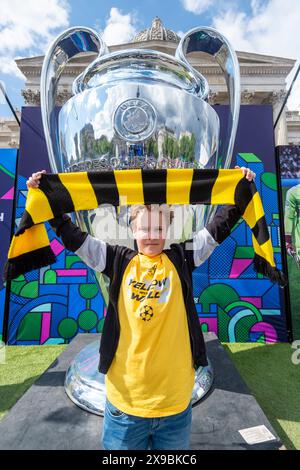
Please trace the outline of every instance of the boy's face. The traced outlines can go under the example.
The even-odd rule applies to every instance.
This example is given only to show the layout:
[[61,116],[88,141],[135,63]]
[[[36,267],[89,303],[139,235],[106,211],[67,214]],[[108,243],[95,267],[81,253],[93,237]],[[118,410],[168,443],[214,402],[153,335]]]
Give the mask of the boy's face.
[[157,210],[146,211],[139,212],[134,222],[133,232],[136,240],[139,252],[151,257],[155,256],[161,253],[164,247],[167,229],[167,221],[165,216]]

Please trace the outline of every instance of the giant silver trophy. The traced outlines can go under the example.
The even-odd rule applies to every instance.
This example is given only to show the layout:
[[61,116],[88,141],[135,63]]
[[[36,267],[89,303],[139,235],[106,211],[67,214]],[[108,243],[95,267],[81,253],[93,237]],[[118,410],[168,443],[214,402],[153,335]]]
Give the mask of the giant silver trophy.
[[[240,105],[240,82],[239,67],[235,52],[226,39],[213,28],[197,27],[187,32],[181,39],[176,51],[175,57],[158,51],[142,49],[127,49],[110,53],[101,37],[91,29],[83,27],[73,27],[64,32],[53,42],[44,59],[41,80],[41,105],[43,125],[52,172],[100,171],[111,169],[150,168],[229,168],[237,129]],[[91,412],[103,415],[105,400],[105,375],[98,373],[99,341],[94,341],[74,358],[66,374],[65,389],[70,398],[79,406]],[[208,103],[209,88],[207,80],[189,62],[188,53],[199,52],[212,56],[222,69],[228,89],[229,101],[229,114],[227,134],[219,150],[219,119],[217,113]],[[95,210],[77,212],[75,219],[80,227],[94,236],[120,243],[114,236],[116,227],[126,224],[127,208],[101,207]],[[69,61],[78,53],[87,53],[94,60],[94,52],[98,54],[96,58],[73,82],[73,95],[58,112],[55,106],[58,82]],[[191,231],[201,229],[212,217],[217,207],[203,205],[192,207],[184,207],[184,217],[176,223],[178,208],[174,207],[175,214],[174,227],[182,227],[182,236],[188,237],[192,233],[183,233],[186,228]],[[211,387],[213,379],[213,370],[210,362],[207,367],[201,367],[195,371],[195,383],[192,399],[193,404],[199,401]],[[108,281],[101,273],[94,274],[106,302],[108,301]],[[132,238],[121,241],[131,247]],[[176,239],[173,233],[169,242]],[[103,225],[103,215],[108,223]]]

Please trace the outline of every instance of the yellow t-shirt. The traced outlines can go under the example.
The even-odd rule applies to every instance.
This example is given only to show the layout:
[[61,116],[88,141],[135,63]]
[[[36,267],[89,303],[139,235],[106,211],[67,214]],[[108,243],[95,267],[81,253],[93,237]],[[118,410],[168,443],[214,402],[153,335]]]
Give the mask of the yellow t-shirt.
[[152,258],[139,253],[129,262],[125,271],[118,299],[118,310],[120,325],[120,336],[118,346],[113,360],[105,377],[107,397],[111,403],[125,413],[143,417],[162,417],[182,412],[188,405],[191,400],[195,377],[189,334],[187,318],[180,279],[175,267],[164,252]]

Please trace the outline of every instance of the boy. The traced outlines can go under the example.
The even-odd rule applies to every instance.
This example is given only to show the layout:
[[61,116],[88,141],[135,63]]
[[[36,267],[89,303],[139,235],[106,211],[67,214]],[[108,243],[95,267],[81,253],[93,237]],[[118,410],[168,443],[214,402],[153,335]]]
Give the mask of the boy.
[[[103,447],[110,450],[157,449],[189,449],[192,412],[191,399],[196,368],[207,365],[205,345],[192,294],[192,271],[206,260],[215,248],[227,237],[240,217],[238,209],[232,205],[223,206],[211,222],[194,236],[192,240],[172,244],[169,249],[164,249],[167,230],[172,220],[172,213],[169,206],[133,206],[130,219],[136,246],[135,250],[119,245],[113,246],[82,231],[65,214],[50,221],[51,226],[61,238],[66,248],[76,253],[88,266],[108,276],[110,280],[109,303],[101,337],[99,371],[106,375],[105,382],[107,395],[103,425],[102,440]],[[27,182],[28,187],[38,187],[42,171],[32,175]],[[250,181],[256,176],[251,170],[241,167],[245,176]]]

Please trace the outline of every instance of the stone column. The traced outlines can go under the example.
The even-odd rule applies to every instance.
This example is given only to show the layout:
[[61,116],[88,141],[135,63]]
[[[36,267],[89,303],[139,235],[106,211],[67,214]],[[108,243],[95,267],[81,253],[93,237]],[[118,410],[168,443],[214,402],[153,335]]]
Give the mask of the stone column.
[[[275,129],[275,145],[288,145],[288,138],[286,118],[286,106],[283,111]],[[282,88],[281,90],[272,92],[269,98],[268,98],[267,102],[273,105],[273,123],[276,120],[281,108],[286,95],[286,91]]]

